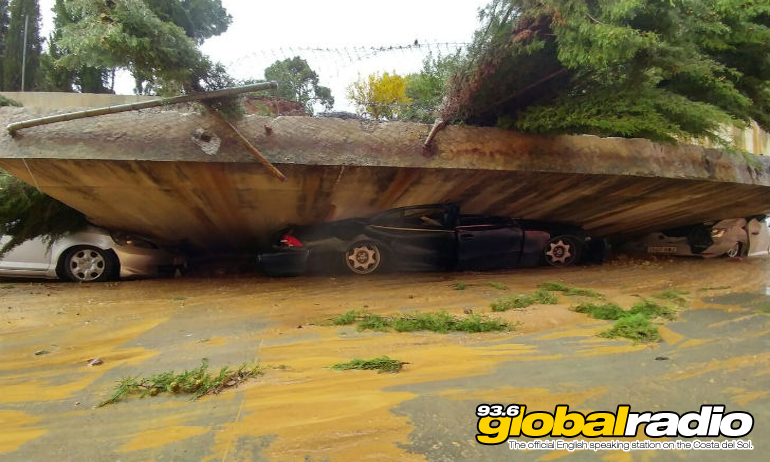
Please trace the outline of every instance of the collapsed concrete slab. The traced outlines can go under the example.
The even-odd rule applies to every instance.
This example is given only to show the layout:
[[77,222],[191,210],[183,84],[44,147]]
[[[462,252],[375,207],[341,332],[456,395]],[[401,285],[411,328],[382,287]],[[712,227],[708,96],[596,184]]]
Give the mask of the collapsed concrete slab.
[[[0,167],[86,214],[94,223],[168,239],[185,239],[210,248],[232,248],[265,241],[271,233],[287,223],[306,223],[365,215],[396,206],[453,201],[460,203],[467,212],[569,221],[581,224],[590,232],[604,236],[629,235],[697,221],[770,213],[770,159],[751,155],[742,156],[690,145],[661,145],[646,140],[576,136],[542,137],[489,128],[450,126],[439,132],[428,152],[422,146],[432,126],[400,122],[384,123],[328,118],[247,116],[234,125],[289,178],[284,184],[271,176],[237,140],[212,117],[191,107],[122,113],[25,129],[13,136],[0,134]],[[51,109],[3,108],[0,112],[0,125],[50,114]]]

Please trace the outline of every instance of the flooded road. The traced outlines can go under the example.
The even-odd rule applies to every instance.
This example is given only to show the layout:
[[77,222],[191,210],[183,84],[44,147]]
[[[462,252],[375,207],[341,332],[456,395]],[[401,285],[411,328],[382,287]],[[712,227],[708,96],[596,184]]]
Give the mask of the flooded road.
[[[770,261],[760,259],[740,262],[682,260],[641,263],[625,261],[609,265],[564,269],[545,268],[507,272],[289,278],[233,277],[80,284],[0,281],[0,461],[342,461],[609,460],[766,460],[770,427]],[[754,416],[753,451],[600,451],[511,451],[506,444],[486,447],[477,443],[475,407],[481,403],[526,404],[528,409],[552,412],[558,403],[583,412],[612,411],[620,404],[629,404],[634,412],[697,411],[702,404],[724,404],[728,411],[748,411]],[[592,289],[624,308],[666,290],[676,290],[685,300],[676,319],[659,326],[662,343],[642,344],[596,336],[613,324],[570,310],[585,298],[556,293],[559,303],[497,313],[490,312],[491,301],[515,293],[530,293],[546,280]],[[259,361],[266,373],[240,387],[194,401],[185,396],[160,395],[93,408],[110,395],[119,379],[195,368],[207,357],[213,369]],[[417,312],[478,313],[505,320],[517,326],[511,333],[408,333],[359,331],[353,326],[331,326],[330,318],[351,310],[387,315]],[[334,371],[329,366],[356,358],[372,358],[385,355],[408,363],[399,374],[378,374],[374,371]],[[102,358],[103,365],[87,366],[91,358]]]

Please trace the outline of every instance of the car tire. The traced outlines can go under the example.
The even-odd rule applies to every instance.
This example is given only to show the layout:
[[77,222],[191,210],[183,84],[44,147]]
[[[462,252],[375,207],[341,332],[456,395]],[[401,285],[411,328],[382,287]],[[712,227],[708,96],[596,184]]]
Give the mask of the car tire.
[[734,246],[724,254],[726,257],[731,258],[742,257],[743,245],[741,242],[736,242]]
[[384,252],[380,244],[370,241],[359,241],[347,248],[343,255],[345,264],[348,270],[354,274],[365,275],[374,273],[383,267],[382,259]]
[[118,272],[119,264],[114,252],[97,248],[92,246],[77,246],[69,249],[63,253],[60,262],[60,276],[64,279],[74,282],[103,282],[116,278]]
[[581,252],[581,248],[579,242],[576,238],[569,236],[558,236],[550,239],[543,250],[543,258],[548,265],[558,267],[564,267],[573,265],[580,260]]

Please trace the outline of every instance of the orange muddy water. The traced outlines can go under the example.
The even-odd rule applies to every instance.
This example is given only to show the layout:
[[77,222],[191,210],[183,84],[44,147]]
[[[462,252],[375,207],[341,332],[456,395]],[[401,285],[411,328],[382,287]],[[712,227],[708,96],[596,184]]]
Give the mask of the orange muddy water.
[[[540,269],[487,273],[420,274],[273,279],[253,277],[135,281],[101,284],[0,281],[0,461],[345,461],[574,460],[766,460],[770,427],[770,261],[760,259],[739,262],[686,260],[620,263],[567,269]],[[485,446],[476,443],[476,406],[481,403],[526,404],[528,410],[552,411],[558,403],[579,411],[614,411],[618,404],[630,404],[633,411],[697,411],[703,403],[725,404],[728,411],[743,410],[754,415],[753,451],[656,451],[622,452],[511,451],[507,445]],[[595,290],[622,307],[674,288],[687,300],[676,319],[660,325],[662,343],[644,344],[596,336],[612,324],[569,309],[588,298],[557,294],[558,303],[492,314],[489,303],[502,296],[532,292],[545,280]],[[195,368],[207,357],[213,369],[259,361],[266,373],[234,389],[195,401],[183,396],[134,397],[99,409],[93,407],[110,395],[118,379]],[[350,309],[379,314],[446,311],[460,316],[469,311],[503,319],[517,326],[512,332],[467,334],[360,332],[353,326],[332,326],[327,320]],[[385,355],[408,363],[399,374],[378,374],[374,371],[334,371],[329,366],[356,358],[368,359]],[[87,366],[91,358],[102,358],[103,365]]]

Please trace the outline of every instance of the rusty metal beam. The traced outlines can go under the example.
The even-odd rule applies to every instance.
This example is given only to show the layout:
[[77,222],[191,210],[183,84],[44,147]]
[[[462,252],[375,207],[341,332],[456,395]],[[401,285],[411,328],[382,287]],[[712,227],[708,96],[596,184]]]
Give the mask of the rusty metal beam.
[[233,96],[244,93],[277,88],[277,82],[266,82],[256,84],[229,88],[208,92],[164,98],[160,98],[148,101],[103,107],[32,119],[8,124],[5,129],[13,136],[18,130],[44,125],[104,115],[175,104],[199,101],[209,99]]

